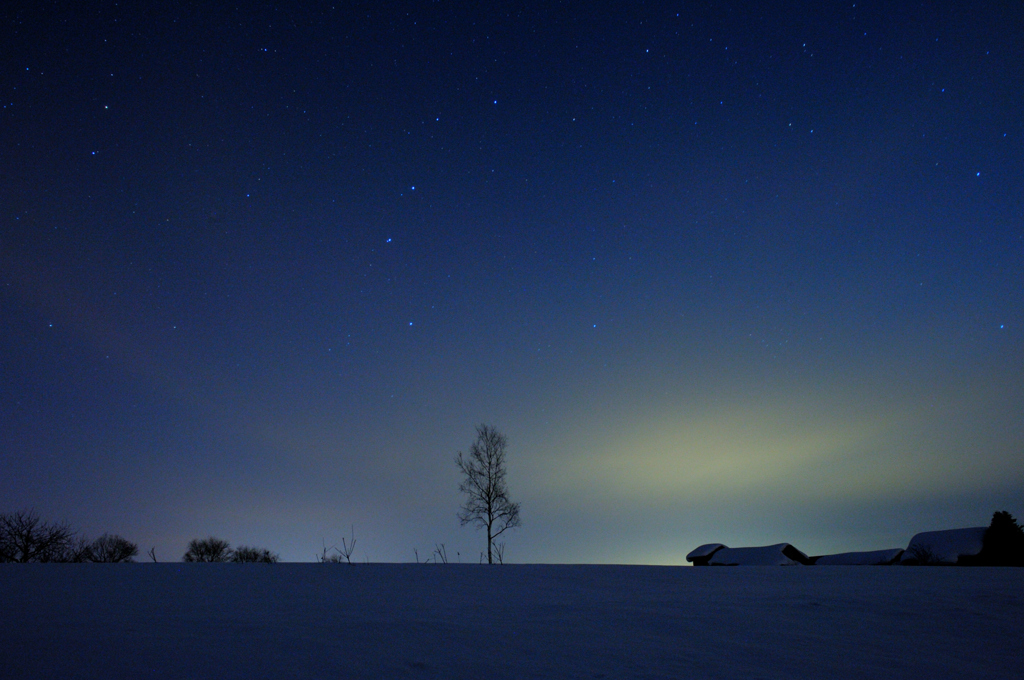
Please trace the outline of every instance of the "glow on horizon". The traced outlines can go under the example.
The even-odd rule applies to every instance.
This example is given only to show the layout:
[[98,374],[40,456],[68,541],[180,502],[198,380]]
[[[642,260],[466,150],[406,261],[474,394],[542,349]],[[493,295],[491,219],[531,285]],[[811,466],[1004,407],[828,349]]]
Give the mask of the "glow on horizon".
[[942,493],[961,493],[1005,487],[1021,476],[1020,466],[1012,463],[994,435],[976,424],[962,399],[947,393],[928,406],[871,402],[867,399],[853,400],[835,395],[797,398],[781,395],[698,409],[685,405],[662,409],[657,416],[577,430],[570,437],[576,444],[552,447],[569,453],[544,458],[535,476],[549,493],[598,498],[606,502],[658,505],[684,497],[689,502],[720,504],[756,498],[784,498],[793,503],[872,501],[927,497]]

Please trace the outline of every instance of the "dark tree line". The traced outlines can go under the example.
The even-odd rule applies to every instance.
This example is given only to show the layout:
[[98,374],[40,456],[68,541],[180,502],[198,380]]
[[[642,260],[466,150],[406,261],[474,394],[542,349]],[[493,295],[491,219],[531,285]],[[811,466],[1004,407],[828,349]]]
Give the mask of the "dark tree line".
[[999,511],[994,513],[992,520],[983,537],[982,550],[976,555],[963,562],[968,565],[987,566],[1024,566],[1024,530],[1008,511]]
[[[32,510],[0,514],[0,562],[31,563],[85,563],[114,563],[133,562],[139,552],[138,545],[116,534],[104,534],[91,542],[84,538],[67,522],[44,522]],[[182,559],[187,562],[241,562],[274,563],[279,561],[279,556],[268,549],[242,545],[232,549],[227,541],[210,537],[191,541]],[[156,561],[155,554],[151,550],[150,555]]]
[[0,514],[0,562],[16,562],[20,563],[39,562],[131,562],[138,553],[137,545],[118,535],[105,534],[93,541],[89,541],[82,537],[66,522],[44,522],[31,511]]
[[188,548],[183,557],[184,562],[203,562],[207,563],[220,562],[253,563],[275,563],[279,561],[279,556],[267,549],[248,546],[240,546],[232,550],[228,541],[216,538],[212,536],[204,539],[194,539],[188,544]]

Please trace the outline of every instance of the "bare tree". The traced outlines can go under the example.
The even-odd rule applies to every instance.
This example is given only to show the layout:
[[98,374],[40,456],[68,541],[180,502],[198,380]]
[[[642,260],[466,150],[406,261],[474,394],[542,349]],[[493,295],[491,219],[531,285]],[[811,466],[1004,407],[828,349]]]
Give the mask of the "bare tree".
[[138,547],[121,536],[106,534],[91,542],[81,536],[66,523],[43,523],[32,511],[0,515],[0,562],[128,562],[138,553]]
[[477,428],[477,437],[466,456],[460,451],[454,461],[464,477],[458,489],[467,496],[458,514],[461,525],[472,524],[487,531],[487,562],[493,564],[494,540],[507,530],[520,525],[519,504],[509,500],[506,482],[505,458],[507,447],[507,438],[493,427],[482,425]]
[[81,541],[76,541],[76,533],[67,523],[51,523],[41,522],[38,516],[30,511],[0,515],[0,562],[56,562],[79,561],[76,557],[81,551],[82,545]]
[[230,545],[227,541],[213,537],[209,537],[205,539],[194,539],[189,543],[187,552],[183,555],[183,561],[188,562],[226,562],[230,560],[232,553],[230,549]]

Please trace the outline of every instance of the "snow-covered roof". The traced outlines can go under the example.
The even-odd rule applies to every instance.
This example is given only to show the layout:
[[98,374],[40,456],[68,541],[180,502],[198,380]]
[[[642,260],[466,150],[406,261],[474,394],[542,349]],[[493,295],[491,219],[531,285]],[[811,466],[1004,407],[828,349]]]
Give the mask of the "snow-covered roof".
[[813,564],[818,565],[833,566],[844,565],[885,565],[892,564],[898,560],[903,553],[903,549],[888,549],[882,550],[859,552],[850,552],[821,556]]
[[902,564],[924,563],[941,564],[956,564],[960,556],[976,556],[981,550],[983,537],[987,527],[966,528],[918,533],[911,540],[901,559]]
[[709,560],[709,565],[716,566],[786,566],[809,563],[809,557],[786,542],[774,545],[759,547],[733,548],[723,548],[715,552]]
[[686,560],[692,562],[696,559],[709,557],[718,550],[727,547],[719,543],[710,543],[699,546],[686,555]]

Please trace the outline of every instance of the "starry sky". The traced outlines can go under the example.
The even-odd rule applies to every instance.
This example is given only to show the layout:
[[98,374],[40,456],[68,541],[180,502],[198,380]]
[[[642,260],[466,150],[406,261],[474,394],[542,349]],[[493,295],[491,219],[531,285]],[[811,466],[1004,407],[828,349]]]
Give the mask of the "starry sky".
[[508,436],[508,485],[523,525],[505,536],[508,561],[678,563],[697,544],[759,545],[787,541],[810,554],[904,546],[916,531],[986,525],[995,509],[1024,516],[1024,13],[1019,3],[742,2],[244,3],[15,2],[0,11],[0,513],[29,508],[47,519],[66,519],[88,535],[119,532],[163,560],[179,559],[189,539],[211,534],[306,562],[354,530],[358,561],[410,561],[444,543],[450,559],[477,562],[485,538],[460,522],[456,452],[466,450],[483,422]]

